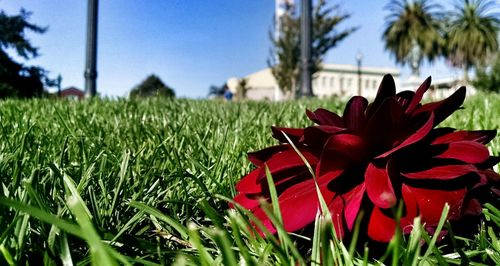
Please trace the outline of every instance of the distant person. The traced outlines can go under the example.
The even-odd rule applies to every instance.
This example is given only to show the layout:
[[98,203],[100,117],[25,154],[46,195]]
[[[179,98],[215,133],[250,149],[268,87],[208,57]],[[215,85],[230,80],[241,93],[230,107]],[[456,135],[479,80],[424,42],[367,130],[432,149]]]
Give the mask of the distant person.
[[226,87],[224,93],[224,95],[223,95],[225,99],[225,100],[230,101],[231,101],[233,97],[233,93]]

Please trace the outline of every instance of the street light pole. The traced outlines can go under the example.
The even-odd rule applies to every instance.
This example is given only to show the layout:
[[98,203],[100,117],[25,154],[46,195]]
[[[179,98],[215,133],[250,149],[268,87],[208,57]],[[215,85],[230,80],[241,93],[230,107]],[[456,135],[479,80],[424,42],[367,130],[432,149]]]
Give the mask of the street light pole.
[[84,73],[85,81],[85,93],[86,97],[94,97],[96,94],[96,84],[97,72],[96,68],[97,54],[97,34],[98,12],[98,0],[88,0],[87,19],[87,28],[86,51],[86,68]]
[[356,55],[357,66],[358,80],[358,95],[361,96],[362,92],[362,76],[361,67],[363,56],[364,55],[360,52],[359,51]]
[[311,56],[312,44],[312,0],[301,0],[301,81],[300,96],[310,97],[313,96],[312,87],[312,70],[312,60]]

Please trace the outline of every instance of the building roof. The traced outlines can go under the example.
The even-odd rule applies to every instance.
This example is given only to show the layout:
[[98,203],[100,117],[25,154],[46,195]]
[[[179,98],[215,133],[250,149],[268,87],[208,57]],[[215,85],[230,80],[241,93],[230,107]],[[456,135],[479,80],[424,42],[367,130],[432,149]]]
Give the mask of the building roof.
[[[390,74],[394,76],[400,76],[400,70],[397,68],[387,67],[383,67],[365,66],[361,65],[361,73],[364,75],[368,75],[372,74],[377,75],[381,75]],[[357,74],[358,66],[354,65],[340,64],[323,64],[321,71],[328,72],[344,73]]]
[[84,91],[81,90],[77,88],[72,86],[61,90],[60,95],[62,97],[66,97],[75,96],[79,98],[80,99],[84,97],[85,95]]

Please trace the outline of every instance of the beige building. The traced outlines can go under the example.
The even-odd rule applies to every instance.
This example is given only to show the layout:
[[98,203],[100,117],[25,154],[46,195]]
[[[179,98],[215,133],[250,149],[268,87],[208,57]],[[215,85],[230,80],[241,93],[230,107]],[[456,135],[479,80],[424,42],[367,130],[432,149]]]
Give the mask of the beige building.
[[[325,64],[322,70],[314,75],[313,84],[313,92],[315,96],[322,97],[336,96],[343,98],[347,98],[358,94],[358,70],[357,66],[349,65],[329,64]],[[246,98],[254,100],[271,100],[278,101],[283,99],[284,95],[279,89],[275,80],[269,68],[267,68],[246,76],[248,87]],[[396,83],[396,87],[399,88],[400,72],[398,68],[374,67],[363,66],[361,69],[361,95],[369,98],[373,98],[384,75],[390,73],[394,78]],[[236,94],[238,80],[237,78],[230,78],[227,82],[229,89]]]

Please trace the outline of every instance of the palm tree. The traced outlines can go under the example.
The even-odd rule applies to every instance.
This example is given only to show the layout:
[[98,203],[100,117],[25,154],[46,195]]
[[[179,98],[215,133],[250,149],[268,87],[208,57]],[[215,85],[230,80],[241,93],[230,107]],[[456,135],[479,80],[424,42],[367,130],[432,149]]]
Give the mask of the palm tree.
[[464,82],[468,83],[468,72],[472,67],[484,64],[488,58],[498,51],[499,47],[499,43],[497,36],[500,25],[500,14],[492,12],[495,5],[494,1],[484,0],[462,0],[460,4],[455,4],[455,10],[449,13],[450,19],[447,34],[447,56],[453,66],[458,67],[462,67],[464,72]]
[[397,63],[404,65],[409,64],[412,69],[412,74],[418,76],[419,72],[419,68],[423,60],[426,59],[432,63],[437,57],[441,55],[443,40],[440,30],[442,14],[438,11],[442,7],[427,0],[391,0],[385,8],[391,13],[386,17],[386,23],[382,38],[385,42],[385,48],[393,54]]

